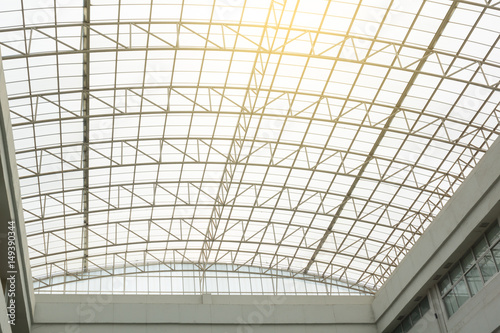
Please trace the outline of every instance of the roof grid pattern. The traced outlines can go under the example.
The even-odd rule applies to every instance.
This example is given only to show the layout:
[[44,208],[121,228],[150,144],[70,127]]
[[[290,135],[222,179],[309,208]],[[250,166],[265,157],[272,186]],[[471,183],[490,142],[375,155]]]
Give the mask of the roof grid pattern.
[[500,108],[500,51],[499,38],[500,3],[492,1],[405,1],[387,0],[341,1],[147,0],[85,0],[76,5],[73,1],[11,0],[0,10],[0,43],[9,97],[33,275],[39,289],[59,276],[85,280],[95,272],[111,274],[118,268],[158,265],[168,271],[171,265],[195,265],[203,275],[217,267],[261,267],[263,274],[287,272],[331,284],[335,282],[363,293],[373,293],[381,286],[499,134]]

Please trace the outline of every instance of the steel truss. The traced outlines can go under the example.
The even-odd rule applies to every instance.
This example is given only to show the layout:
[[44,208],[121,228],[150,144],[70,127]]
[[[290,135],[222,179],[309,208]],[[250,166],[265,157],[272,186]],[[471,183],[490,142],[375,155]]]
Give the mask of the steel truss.
[[[240,15],[237,19],[222,19],[219,1],[215,1],[205,19],[192,19],[198,8],[179,3],[179,19],[155,18],[156,1],[136,1],[144,15],[136,19],[125,17],[129,4],[117,5],[117,19],[103,19],[102,1],[85,0],[82,6],[25,9],[20,1],[20,24],[0,27],[0,41],[8,88],[33,276],[40,289],[72,281],[99,278],[91,274],[103,272],[112,277],[119,267],[136,268],[138,273],[149,265],[194,264],[201,273],[200,280],[218,264],[278,270],[328,284],[339,283],[355,292],[374,293],[384,282],[500,133],[500,72],[498,32],[488,22],[499,15],[499,3],[464,1],[420,1],[408,8],[391,1],[387,8],[355,5],[344,29],[332,28],[331,22],[346,20],[332,9],[341,4],[332,0],[304,10],[300,1],[271,1],[259,10],[262,18],[253,20],[244,15],[257,9],[247,2],[235,4],[231,11]],[[80,17],[58,22],[58,11],[81,11]],[[32,13],[48,15],[45,22],[29,23]],[[387,26],[403,35],[386,34]],[[317,19],[298,24],[311,14]],[[465,14],[475,20],[462,22]],[[54,277],[73,277],[59,281]]]

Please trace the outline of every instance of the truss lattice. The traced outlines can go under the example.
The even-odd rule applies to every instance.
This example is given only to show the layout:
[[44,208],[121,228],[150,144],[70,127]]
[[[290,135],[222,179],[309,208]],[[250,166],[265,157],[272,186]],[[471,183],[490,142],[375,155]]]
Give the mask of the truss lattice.
[[194,1],[130,0],[126,1],[90,0],[76,2],[11,0],[0,10],[0,42],[10,103],[33,276],[42,289],[61,276],[84,280],[123,268],[158,267],[197,267],[201,281],[218,266],[237,271],[243,267],[258,267],[264,275],[273,270],[341,286],[365,293],[374,292],[381,286],[499,134],[500,108],[500,52],[499,39],[500,3],[492,1],[250,1],[236,0]]

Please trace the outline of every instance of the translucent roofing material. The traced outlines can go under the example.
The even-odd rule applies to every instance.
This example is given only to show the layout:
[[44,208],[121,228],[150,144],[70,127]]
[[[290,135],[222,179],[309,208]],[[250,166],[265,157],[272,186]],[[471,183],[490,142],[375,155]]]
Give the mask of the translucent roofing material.
[[135,274],[153,266],[168,276],[193,264],[203,277],[219,268],[237,273],[255,266],[260,274],[278,276],[287,273],[328,285],[336,284],[361,293],[373,293],[381,286],[498,135],[500,90],[499,3],[476,1],[311,1],[264,1],[218,0],[214,1],[104,0],[67,1],[13,0],[2,4],[0,15],[0,43],[10,103],[33,276],[40,291],[56,284],[107,276],[132,269]]
[[327,279],[316,276],[260,267],[238,266],[227,264],[219,264],[209,265],[205,270],[201,270],[194,264],[156,264],[146,266],[112,267],[105,270],[101,270],[74,275],[55,276],[35,281],[34,286],[39,293],[64,294],[72,293],[81,294],[120,294],[139,295],[143,294],[164,295],[190,295],[203,293],[225,295],[369,295],[373,292],[369,289],[346,284],[332,279]]

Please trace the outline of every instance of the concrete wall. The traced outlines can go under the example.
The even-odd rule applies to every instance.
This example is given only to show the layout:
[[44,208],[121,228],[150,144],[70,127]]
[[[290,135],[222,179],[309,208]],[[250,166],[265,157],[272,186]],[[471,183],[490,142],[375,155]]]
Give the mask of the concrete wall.
[[368,296],[341,297],[261,296],[101,296],[38,295],[35,310],[35,324],[31,331],[35,333],[49,333],[90,332],[94,333],[127,332],[223,332],[319,333],[324,332],[342,333],[346,332],[376,333],[371,305],[373,298]]
[[486,284],[475,296],[471,298],[464,304],[446,321],[447,332],[454,333],[468,333],[472,332],[477,333],[486,332],[488,333],[493,332],[500,327],[500,275],[498,272],[497,275],[489,281]]
[[[426,295],[430,289],[439,281],[439,277],[446,273],[452,263],[457,261],[460,257],[487,228],[486,222],[491,225],[500,214],[500,140],[497,140],[488,151],[476,167],[436,217],[432,223],[377,294],[373,303],[373,309],[379,332],[391,332],[399,322],[396,318],[406,316],[416,304],[415,299]],[[486,329],[468,331],[478,333],[492,333]],[[498,320],[500,326],[500,314]],[[499,314],[500,308],[497,308]]]
[[424,317],[419,320],[416,325],[412,327],[410,331],[407,333],[442,333],[442,331],[438,323],[438,320],[430,310]]
[[69,332],[76,333],[109,333],[113,332],[128,333],[220,333],[294,333],[370,333],[375,331],[364,326],[350,325],[337,326],[327,325],[290,325],[284,324],[279,326],[275,325],[244,326],[226,325],[195,325],[177,324],[163,325],[159,324],[137,325],[113,324],[115,325],[103,324],[80,326],[77,331],[67,330],[64,325],[46,325],[42,327],[35,326],[32,332],[41,333],[65,333]]
[[[16,162],[13,135],[10,117],[10,110],[6,91],[6,87],[1,54],[0,55],[0,280],[4,290],[8,292],[10,288],[6,288],[8,278],[15,274],[15,296],[10,299],[15,301],[15,324],[8,329],[2,329],[1,333],[11,331],[15,333],[28,333],[32,322],[34,307],[34,295],[31,270],[29,263],[28,249],[20,191],[19,180]],[[8,227],[11,221],[15,221],[15,266],[11,267],[7,259],[7,252],[9,248],[8,239],[9,232],[13,232]]]
[[431,288],[429,295],[432,309],[407,333],[442,333],[446,332],[453,333],[478,333],[483,332],[488,333],[500,331],[500,324],[499,320],[500,314],[500,274],[497,274],[473,297],[464,303],[452,316],[448,318],[436,287]]
[[408,333],[440,333],[445,332],[443,329],[444,327],[439,319],[443,319],[436,315],[436,313],[440,313],[440,303],[435,301],[439,298],[437,298],[435,293],[429,293],[427,297],[429,301],[430,309],[412,328]]

